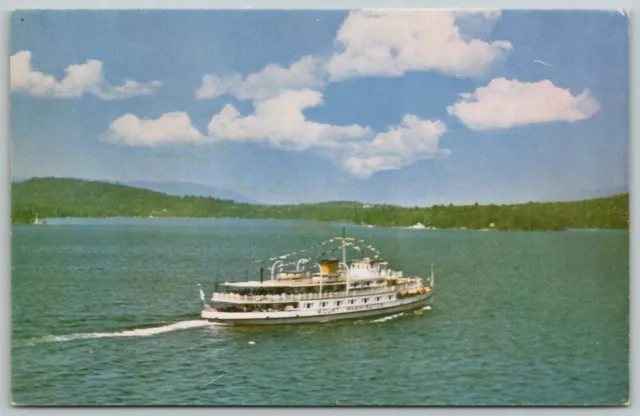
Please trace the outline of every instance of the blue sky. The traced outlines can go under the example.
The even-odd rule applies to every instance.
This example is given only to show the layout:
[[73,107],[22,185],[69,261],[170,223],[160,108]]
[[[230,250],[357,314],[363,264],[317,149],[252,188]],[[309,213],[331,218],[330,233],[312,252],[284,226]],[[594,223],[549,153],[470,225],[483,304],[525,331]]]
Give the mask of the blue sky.
[[31,11],[12,14],[11,73],[12,177],[52,176],[127,181],[191,182],[230,189],[267,203],[355,200],[410,205],[493,203],[582,198],[628,189],[629,48],[627,18],[618,12],[563,11],[460,13],[445,12],[249,11],[147,11],[107,12]]

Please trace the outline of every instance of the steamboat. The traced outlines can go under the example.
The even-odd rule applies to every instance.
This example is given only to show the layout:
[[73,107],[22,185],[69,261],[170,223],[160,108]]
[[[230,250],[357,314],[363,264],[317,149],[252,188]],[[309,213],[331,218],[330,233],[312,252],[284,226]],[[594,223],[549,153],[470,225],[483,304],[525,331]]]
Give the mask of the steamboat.
[[[293,254],[301,254],[307,250],[271,258],[270,275],[265,279],[264,268],[260,268],[260,280],[228,282],[221,283],[211,297],[212,305],[206,303],[203,290],[199,284],[200,297],[204,305],[200,318],[213,322],[230,325],[260,325],[306,323],[319,323],[337,320],[389,315],[424,308],[430,304],[434,294],[434,272],[432,263],[427,285],[421,277],[404,277],[402,271],[392,269],[373,247],[362,240],[347,238],[343,229],[342,237],[336,237],[318,245],[322,246],[339,241],[343,259],[331,258],[304,257],[285,263]],[[359,257],[347,262],[346,251],[348,247],[360,252],[373,251],[376,255]]]

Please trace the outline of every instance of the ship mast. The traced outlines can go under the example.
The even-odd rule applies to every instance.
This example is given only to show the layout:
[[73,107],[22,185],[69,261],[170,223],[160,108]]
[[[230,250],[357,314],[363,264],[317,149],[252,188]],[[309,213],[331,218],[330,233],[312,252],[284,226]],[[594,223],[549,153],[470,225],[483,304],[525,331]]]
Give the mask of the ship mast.
[[342,262],[346,267],[346,235],[345,226],[343,226],[342,231]]
[[349,293],[349,270],[346,261],[346,235],[345,226],[343,226],[342,231],[342,263],[346,269],[345,271],[346,275],[346,287],[345,285],[346,292],[347,297]]

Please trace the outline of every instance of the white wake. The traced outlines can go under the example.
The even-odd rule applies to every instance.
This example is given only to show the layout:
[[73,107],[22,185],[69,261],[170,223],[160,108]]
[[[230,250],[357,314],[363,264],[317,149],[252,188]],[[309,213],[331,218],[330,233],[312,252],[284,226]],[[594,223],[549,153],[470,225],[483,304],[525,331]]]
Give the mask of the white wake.
[[128,330],[117,332],[105,332],[83,333],[64,335],[50,335],[42,337],[40,341],[47,342],[52,342],[69,341],[83,339],[103,338],[122,337],[145,337],[169,332],[209,326],[216,326],[217,324],[203,320],[190,320],[188,321],[182,321],[163,326]]
[[371,321],[373,323],[378,323],[383,322],[397,318],[404,315],[404,311],[403,313],[396,314],[388,316],[387,316]]

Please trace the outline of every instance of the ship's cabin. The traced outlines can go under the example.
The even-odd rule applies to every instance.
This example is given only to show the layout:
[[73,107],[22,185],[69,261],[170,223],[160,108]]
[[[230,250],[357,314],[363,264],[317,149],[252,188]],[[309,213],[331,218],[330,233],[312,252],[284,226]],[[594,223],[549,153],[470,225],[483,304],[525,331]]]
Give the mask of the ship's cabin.
[[377,276],[381,274],[384,274],[388,266],[387,262],[377,258],[370,259],[372,258],[364,257],[366,258],[356,259],[352,261],[349,270],[349,275],[355,277],[364,277]]

